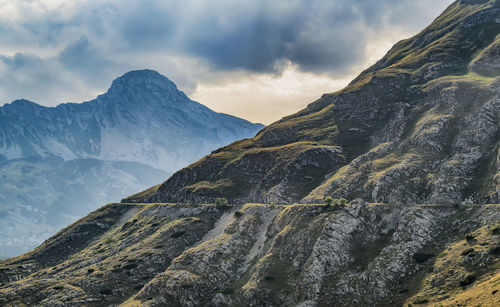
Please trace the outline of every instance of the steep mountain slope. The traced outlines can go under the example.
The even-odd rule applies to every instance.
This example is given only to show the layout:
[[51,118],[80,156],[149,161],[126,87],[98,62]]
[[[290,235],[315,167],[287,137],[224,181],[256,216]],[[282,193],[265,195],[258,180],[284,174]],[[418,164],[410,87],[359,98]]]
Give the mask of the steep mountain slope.
[[497,306],[500,302],[498,276],[500,269],[500,205],[469,205],[457,209],[449,206],[421,205],[398,206],[355,201],[345,208],[336,209],[323,205],[270,205],[248,204],[230,211],[220,210],[211,205],[147,204],[109,204],[60,232],[31,253],[0,263],[0,305],[73,306],[365,306],[435,305],[442,303],[462,303],[477,302],[484,306]]
[[500,90],[500,6],[499,1],[461,1],[454,3],[428,27],[416,36],[398,43],[377,63],[362,73],[344,89],[336,93],[324,95],[305,109],[270,125],[253,138],[237,142],[222,148],[175,174],[160,186],[123,200],[127,202],[208,202],[223,195],[234,202],[262,202],[291,203],[299,201],[320,202],[325,195],[349,198],[362,197],[366,200],[396,204],[425,203],[447,204],[460,202],[470,198],[477,202],[500,202],[500,164],[499,160]]
[[[500,306],[500,204],[473,204],[475,200],[498,202],[500,167],[498,126],[500,81],[498,67],[500,12],[498,1],[462,0],[453,4],[428,28],[414,38],[398,43],[386,56],[340,92],[324,96],[304,110],[267,127],[254,138],[237,142],[222,148],[175,174],[164,183],[132,196],[120,203],[108,204],[63,230],[30,253],[0,263],[0,305],[77,306],[270,306]],[[369,203],[356,198],[344,207],[319,204],[238,204],[230,208],[196,203],[226,195],[235,203],[261,199],[268,202],[319,201],[327,194],[352,198],[360,196],[389,203]],[[159,203],[163,199],[180,203]]]
[[25,100],[19,100],[0,108],[0,257],[13,256],[32,249],[59,229],[95,209],[100,204],[116,200],[164,180],[173,172],[207,154],[212,150],[241,138],[251,137],[264,126],[225,114],[217,113],[190,99],[165,77],[151,70],[131,71],[115,80],[108,92],[91,101],[79,104],[72,103],[62,104],[52,108],[44,107]]

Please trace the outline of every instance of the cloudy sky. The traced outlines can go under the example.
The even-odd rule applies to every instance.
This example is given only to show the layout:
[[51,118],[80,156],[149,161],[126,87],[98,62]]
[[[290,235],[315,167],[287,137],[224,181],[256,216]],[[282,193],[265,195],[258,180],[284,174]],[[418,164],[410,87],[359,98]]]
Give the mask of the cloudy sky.
[[218,111],[233,114],[256,122],[269,123],[302,108],[325,92],[332,92],[346,85],[355,75],[378,59],[397,41],[416,34],[442,12],[453,0],[182,0],[0,0],[0,105],[19,98],[24,98],[49,106],[68,101],[78,102],[93,99],[97,95],[106,91],[113,79],[130,70],[148,68],[156,70],[168,77],[192,98]]

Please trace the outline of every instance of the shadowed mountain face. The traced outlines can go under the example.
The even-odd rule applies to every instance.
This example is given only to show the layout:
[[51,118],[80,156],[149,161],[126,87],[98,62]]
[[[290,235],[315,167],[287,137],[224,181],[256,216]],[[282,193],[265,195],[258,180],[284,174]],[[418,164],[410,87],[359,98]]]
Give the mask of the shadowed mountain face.
[[15,255],[33,248],[61,227],[97,208],[98,204],[119,200],[124,196],[162,181],[175,171],[207,154],[214,149],[239,139],[251,137],[264,126],[228,115],[217,113],[198,103],[191,100],[169,80],[155,71],[143,70],[130,72],[115,80],[108,92],[91,101],[79,104],[69,103],[50,108],[24,100],[15,101],[0,108],[0,257]]
[[420,203],[457,203],[470,198],[477,202],[500,201],[499,161],[500,85],[500,14],[499,1],[457,1],[429,26],[415,37],[399,42],[377,63],[362,73],[344,89],[336,93],[324,95],[305,109],[268,126],[252,139],[239,141],[218,150],[176,173],[160,186],[128,198],[123,201],[144,202],[156,201],[177,202],[207,202],[223,195],[233,202],[274,202],[278,203],[309,202],[321,202],[325,195],[350,199],[361,197],[371,201],[397,204]]
[[165,77],[153,70],[131,71],[113,82],[108,92],[91,101],[79,104],[69,103],[52,108],[47,108],[25,100],[15,101],[0,108],[0,154],[9,160],[34,156],[38,157],[59,156],[66,160],[87,158],[118,161],[131,161],[144,163],[167,172],[172,172],[186,165],[204,153],[208,153],[216,147],[241,138],[253,136],[263,126],[249,122],[233,116],[217,113],[202,105],[189,99],[184,93],[178,90],[175,84]]

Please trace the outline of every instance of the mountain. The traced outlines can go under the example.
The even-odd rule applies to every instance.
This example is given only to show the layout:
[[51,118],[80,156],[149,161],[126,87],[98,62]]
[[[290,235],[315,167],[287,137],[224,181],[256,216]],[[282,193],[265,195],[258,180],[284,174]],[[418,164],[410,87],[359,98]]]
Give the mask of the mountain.
[[500,205],[471,205],[457,209],[451,206],[427,205],[392,206],[355,201],[342,210],[322,205],[278,205],[250,204],[227,211],[207,205],[169,204],[108,204],[61,231],[32,252],[0,263],[0,305],[5,306],[314,306],[498,306],[500,286]]
[[71,103],[62,104],[52,108],[44,107],[25,100],[17,100],[0,108],[0,154],[9,160],[34,156],[38,157],[57,156],[66,160],[79,159],[93,159],[117,161],[130,161],[143,163],[168,172],[175,171],[217,147],[238,139],[251,136],[263,127],[233,116],[217,113],[202,105],[189,99],[184,93],[178,90],[175,84],[165,77],[152,70],[130,71],[114,80],[108,92],[91,101],[79,104]]
[[209,202],[222,195],[235,203],[256,202],[292,203],[296,202],[319,203],[327,195],[352,199],[360,197],[368,201],[396,204],[415,204],[420,203],[453,204],[470,198],[475,202],[500,202],[500,164],[499,159],[500,87],[499,74],[500,50],[498,1],[458,1],[418,35],[398,43],[377,63],[363,72],[344,89],[336,93],[324,95],[305,109],[265,128],[253,138],[236,142],[217,151],[175,174],[160,186],[134,197],[126,198],[125,202]]
[[[500,3],[496,0],[458,0],[428,27],[414,37],[397,43],[387,55],[338,92],[324,95],[305,109],[265,128],[254,137],[221,148],[176,173],[162,184],[101,208],[63,230],[29,253],[0,263],[0,304],[54,306],[82,305],[91,306],[476,306],[500,306],[500,278],[499,132],[500,90],[499,52],[500,40]],[[326,195],[347,198],[347,204],[319,204]],[[232,206],[206,204],[221,196],[228,197]]]
[[33,248],[59,229],[96,208],[96,204],[119,200],[124,196],[162,181],[175,171],[207,154],[214,149],[239,139],[254,136],[263,126],[232,116],[215,112],[204,106],[191,100],[167,78],[152,70],[130,71],[114,80],[108,92],[89,102],[61,104],[55,107],[46,107],[24,100],[17,100],[0,108],[0,256],[15,255]]

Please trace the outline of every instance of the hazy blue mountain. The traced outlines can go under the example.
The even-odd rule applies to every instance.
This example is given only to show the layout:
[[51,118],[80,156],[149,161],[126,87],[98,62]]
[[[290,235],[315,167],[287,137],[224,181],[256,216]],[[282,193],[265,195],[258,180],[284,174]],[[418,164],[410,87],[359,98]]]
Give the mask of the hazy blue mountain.
[[52,107],[45,107],[26,100],[17,100],[0,108],[0,257],[13,255],[32,248],[64,225],[96,208],[104,202],[117,201],[122,197],[165,179],[173,172],[207,154],[214,149],[239,139],[254,136],[263,126],[230,115],[218,113],[190,99],[170,80],[154,71],[142,70],[130,72],[114,80],[108,92],[91,101],[80,103],[67,103]]

